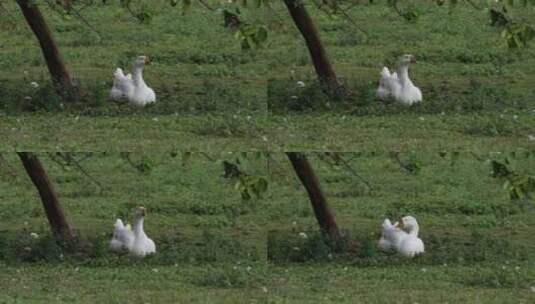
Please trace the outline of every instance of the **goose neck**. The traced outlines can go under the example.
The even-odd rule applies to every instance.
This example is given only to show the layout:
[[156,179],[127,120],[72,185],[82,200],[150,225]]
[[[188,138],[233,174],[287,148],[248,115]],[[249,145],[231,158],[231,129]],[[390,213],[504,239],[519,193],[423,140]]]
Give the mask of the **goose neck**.
[[399,67],[398,66],[397,72],[399,79],[402,84],[409,83],[411,83],[411,81],[408,74],[409,66],[407,65],[403,65]]
[[137,219],[136,220],[133,227],[134,234],[137,236],[144,235],[143,225],[144,219],[145,218],[141,217]]
[[414,236],[418,236],[419,231],[419,227],[417,226],[413,226],[408,233],[410,234],[408,235]]
[[143,67],[139,66],[135,66],[133,69],[132,76],[134,84],[137,86],[144,84],[143,78],[142,77]]

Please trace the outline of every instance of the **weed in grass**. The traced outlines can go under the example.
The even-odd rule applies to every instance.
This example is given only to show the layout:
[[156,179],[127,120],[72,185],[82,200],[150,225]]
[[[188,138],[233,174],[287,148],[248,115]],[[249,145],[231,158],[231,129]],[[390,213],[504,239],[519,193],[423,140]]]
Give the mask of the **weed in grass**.
[[477,268],[473,270],[473,274],[467,276],[460,281],[467,286],[473,287],[494,288],[528,289],[534,282],[526,270],[525,265],[521,266],[515,266],[505,263],[500,266],[496,266],[492,268]]
[[[354,241],[346,234],[344,240],[338,244],[334,244],[327,236],[317,231],[294,231],[290,232],[272,231],[268,235],[268,260],[278,263],[288,263],[321,262],[332,261],[335,257],[346,256],[353,248]],[[370,250],[364,254],[373,254]]]
[[214,116],[207,120],[200,123],[200,125],[192,126],[190,130],[193,134],[204,136],[210,136],[227,138],[228,137],[252,137],[257,136],[259,132],[258,127],[250,116],[243,117],[236,115],[225,117]]
[[64,260],[64,252],[55,239],[51,235],[41,231],[33,232],[27,232],[21,233],[15,237],[9,236],[0,236],[0,257],[4,260],[9,261],[28,262],[32,263],[39,262],[56,263]]
[[197,276],[192,279],[192,283],[198,286],[213,288],[251,288],[258,287],[263,284],[264,280],[262,275],[263,269],[262,265],[254,264],[248,265],[239,263],[232,266],[216,267],[208,266]]

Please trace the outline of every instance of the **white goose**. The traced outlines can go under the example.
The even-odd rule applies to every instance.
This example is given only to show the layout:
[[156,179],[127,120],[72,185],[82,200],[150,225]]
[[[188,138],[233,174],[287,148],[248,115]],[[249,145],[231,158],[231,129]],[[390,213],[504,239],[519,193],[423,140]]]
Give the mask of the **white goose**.
[[[400,254],[406,257],[413,257],[424,252],[424,245],[422,240],[418,237],[419,227],[415,218],[411,216],[406,216],[401,219],[401,229],[398,222],[391,224],[390,219],[385,219],[383,223],[383,228],[381,237],[378,243],[379,248],[384,251],[396,250]],[[407,228],[407,231],[402,230]]]
[[156,249],[154,241],[147,236],[143,229],[144,219],[146,215],[146,209],[143,207],[138,207],[134,219],[133,228],[134,240],[131,248],[130,249],[130,253],[136,256],[140,257],[144,257],[145,255],[155,253]]
[[413,257],[420,254],[424,253],[425,250],[423,241],[418,237],[419,230],[419,226],[415,218],[411,216],[406,216],[401,219],[402,221],[402,228],[408,232],[406,236],[402,238],[399,244],[398,251],[401,254],[406,257]]
[[410,64],[416,62],[415,56],[408,54],[402,56],[398,59],[397,66],[397,71],[392,73],[391,74],[387,67],[383,67],[381,73],[381,77],[379,81],[379,86],[376,93],[377,99],[384,100],[389,97],[393,97],[395,100],[408,105],[422,101],[422,94],[419,88],[415,86],[409,77],[409,73],[408,72]]
[[154,90],[147,85],[144,80],[142,75],[143,69],[146,64],[150,64],[150,59],[146,56],[139,56],[135,61],[133,67],[132,74],[125,75],[121,68],[117,68],[114,74],[114,84],[110,92],[110,99],[115,100],[120,100],[126,98],[130,104],[137,106],[143,106],[156,101],[156,96]]
[[121,220],[117,218],[113,236],[110,242],[110,249],[114,251],[120,251],[126,249],[133,255],[139,257],[143,257],[148,254],[155,253],[156,249],[154,241],[148,237],[144,231],[143,227],[146,210],[144,207],[138,207],[134,216],[133,227],[131,228],[129,224],[125,226]]

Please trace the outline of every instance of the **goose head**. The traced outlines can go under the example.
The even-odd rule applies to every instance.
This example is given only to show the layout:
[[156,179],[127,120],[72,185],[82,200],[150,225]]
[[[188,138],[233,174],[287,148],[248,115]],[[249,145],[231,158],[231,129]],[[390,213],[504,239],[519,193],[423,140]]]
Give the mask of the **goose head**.
[[137,57],[134,63],[134,67],[139,68],[141,68],[145,66],[146,65],[150,65],[151,63],[151,61],[149,57],[144,55]]
[[142,206],[140,206],[136,208],[135,215],[135,219],[139,219],[145,217],[147,213],[146,208]]
[[402,217],[400,220],[401,224],[400,225],[402,229],[407,231],[409,234],[413,234],[417,235],[419,230],[419,226],[415,218],[414,217],[409,215],[409,216]]
[[405,54],[401,56],[400,56],[397,63],[398,67],[407,67],[411,64],[416,63],[416,59],[414,55],[410,54]]

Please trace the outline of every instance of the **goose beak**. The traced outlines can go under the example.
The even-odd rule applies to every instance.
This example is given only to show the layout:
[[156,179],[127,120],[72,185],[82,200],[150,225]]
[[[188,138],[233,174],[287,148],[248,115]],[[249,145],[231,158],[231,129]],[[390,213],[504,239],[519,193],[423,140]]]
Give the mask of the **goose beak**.
[[400,218],[399,221],[398,228],[400,228],[400,229],[404,230],[405,227],[404,222],[402,218]]
[[139,211],[142,216],[146,216],[147,212],[146,213],[146,208],[142,207],[139,207],[138,209]]
[[415,56],[411,56],[411,58],[410,63],[415,64],[413,63],[417,63]]
[[147,56],[145,59],[145,63],[146,65],[150,65],[151,63],[151,59]]

